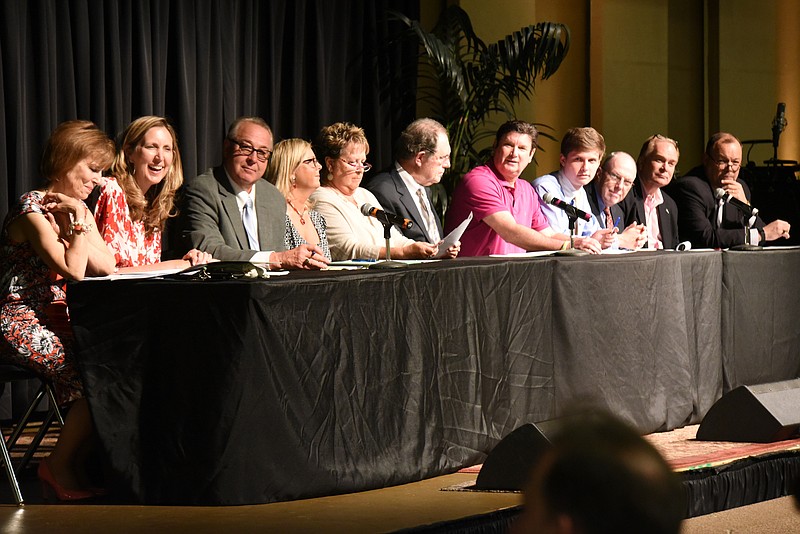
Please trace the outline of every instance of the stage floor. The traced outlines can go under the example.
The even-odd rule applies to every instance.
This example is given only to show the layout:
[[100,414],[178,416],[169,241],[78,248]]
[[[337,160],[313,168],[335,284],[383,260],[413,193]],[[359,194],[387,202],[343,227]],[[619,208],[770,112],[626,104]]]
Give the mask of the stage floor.
[[[29,533],[50,530],[56,525],[59,532],[113,531],[120,534],[145,530],[179,532],[217,532],[225,530],[233,532],[389,532],[457,521],[460,526],[464,518],[475,517],[485,518],[487,514],[510,516],[522,502],[522,494],[466,491],[441,491],[448,487],[471,485],[477,476],[477,469],[398,486],[351,494],[263,505],[220,507],[141,506],[114,502],[112,497],[89,504],[42,505],[40,489],[32,467],[20,477],[29,504],[20,509],[13,505],[7,483],[0,484],[0,532]],[[743,532],[800,532],[800,516],[791,498],[781,498],[714,514],[686,520],[684,533],[724,532],[728,528]],[[694,442],[695,426],[648,436],[678,471],[719,466],[756,452],[751,444],[735,444],[715,442]],[[789,441],[778,444],[755,445],[761,448],[796,449],[800,444]]]
[[[287,532],[296,533],[347,532],[358,533],[387,532],[487,513],[520,504],[520,495],[510,494],[439,491],[443,487],[465,481],[474,475],[454,474],[397,487],[346,495],[254,506],[226,507],[182,507],[118,505],[29,505],[21,509],[9,504],[0,506],[0,532],[24,534],[52,531],[67,534],[91,531],[121,534],[144,531],[181,533],[232,532]],[[691,519],[684,522],[683,534],[701,534],[727,532],[757,532],[761,534],[780,534],[800,531],[800,514],[790,496]]]
[[457,473],[405,485],[351,494],[262,505],[227,507],[184,507],[121,505],[28,505],[21,509],[9,504],[0,507],[0,532],[27,533],[51,531],[58,525],[56,530],[62,534],[92,531],[122,533],[147,531],[180,533],[225,532],[284,532],[299,533],[340,532],[361,533],[388,532],[490,513],[521,504],[522,498],[520,494],[439,491],[444,487],[474,479],[475,475]]

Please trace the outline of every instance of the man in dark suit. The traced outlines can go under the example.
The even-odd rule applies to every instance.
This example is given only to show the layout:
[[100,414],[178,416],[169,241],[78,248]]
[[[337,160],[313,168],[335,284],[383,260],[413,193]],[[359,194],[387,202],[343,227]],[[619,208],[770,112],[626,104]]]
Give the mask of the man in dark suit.
[[[636,163],[632,156],[625,152],[616,151],[609,154],[599,169],[594,180],[585,186],[590,207],[601,228],[619,227],[619,222],[626,219],[625,212],[620,204],[627,196],[634,184],[637,172]],[[646,241],[645,224],[632,223],[617,235],[617,247],[625,249],[634,250],[641,248]]]
[[273,267],[285,269],[320,268],[328,264],[321,249],[312,245],[304,245],[287,251],[284,244],[286,208],[285,199],[275,187],[263,178],[273,146],[272,132],[266,122],[257,117],[241,117],[231,125],[223,145],[223,164],[187,181],[182,188],[178,219],[175,223],[182,248],[192,248],[211,253],[215,259],[251,261],[255,263],[268,263]]
[[[749,205],[751,193],[746,183],[739,178],[742,159],[741,143],[736,137],[728,133],[720,132],[709,138],[703,158],[703,165],[691,169],[687,174],[676,181],[671,190],[679,207],[679,228],[683,239],[691,241],[693,246],[699,248],[727,248],[745,243],[745,221],[742,212],[732,204],[716,199],[715,189],[722,189],[733,197]],[[790,224],[779,219],[767,225],[757,216],[751,225],[750,244],[756,245],[768,241],[789,237]]]
[[644,142],[637,159],[638,179],[633,186],[631,203],[627,215],[626,225],[637,222],[646,224],[647,242],[646,247],[652,249],[675,249],[679,242],[678,235],[678,209],[674,200],[662,189],[671,182],[679,157],[678,142],[658,134],[650,137]]
[[410,239],[436,244],[442,239],[442,223],[433,206],[430,186],[439,182],[446,169],[450,167],[450,148],[447,133],[444,127],[434,119],[422,118],[414,121],[402,132],[396,147],[396,161],[392,168],[373,177],[365,186],[377,198],[384,210],[413,221],[412,228],[400,229]]

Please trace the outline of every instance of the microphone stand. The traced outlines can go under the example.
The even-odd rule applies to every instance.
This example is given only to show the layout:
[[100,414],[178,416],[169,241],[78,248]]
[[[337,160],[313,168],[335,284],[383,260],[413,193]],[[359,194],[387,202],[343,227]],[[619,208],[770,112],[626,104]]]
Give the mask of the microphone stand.
[[392,268],[398,268],[407,267],[406,263],[391,260],[390,247],[390,242],[392,223],[386,218],[382,219],[378,217],[378,220],[383,224],[384,230],[385,245],[386,255],[386,259],[382,261],[379,261],[370,265],[369,268],[381,269]]
[[578,216],[568,215],[569,227],[571,228],[570,239],[570,248],[566,250],[560,250],[555,252],[556,255],[565,256],[579,256],[588,255],[588,252],[574,248],[574,237],[578,236]]
[[763,246],[755,245],[751,244],[751,226],[750,222],[751,220],[755,221],[755,213],[751,216],[742,213],[744,228],[745,226],[745,243],[743,244],[731,246],[729,250],[742,251],[754,251],[763,250]]

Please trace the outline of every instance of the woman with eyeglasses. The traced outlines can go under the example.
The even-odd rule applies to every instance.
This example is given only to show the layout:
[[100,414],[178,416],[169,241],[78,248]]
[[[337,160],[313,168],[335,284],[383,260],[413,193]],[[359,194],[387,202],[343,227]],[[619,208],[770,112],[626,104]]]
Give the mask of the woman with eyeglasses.
[[320,172],[321,166],[316,158],[309,141],[294,138],[281,141],[276,144],[268,165],[266,174],[268,179],[283,195],[286,200],[286,224],[284,241],[287,251],[304,244],[316,245],[323,251],[326,258],[331,259],[326,232],[326,220],[318,211],[313,209],[313,203],[309,201],[309,197],[320,185]]
[[166,221],[175,215],[175,195],[183,180],[182,166],[175,131],[165,118],[154,116],[144,116],[133,121],[124,131],[111,171],[111,177],[101,179],[99,184],[100,192],[95,210],[95,215],[100,233],[116,257],[116,271],[127,272],[187,267],[208,262],[212,259],[210,254],[194,249],[188,252],[180,259],[161,262],[162,236]]
[[[376,218],[365,216],[360,209],[366,204],[382,210],[381,205],[372,193],[360,186],[364,173],[371,169],[371,165],[365,161],[370,148],[363,129],[352,124],[340,122],[322,128],[316,149],[324,162],[322,166],[323,177],[322,185],[311,197],[320,213],[325,217],[330,248],[333,260],[368,259],[374,260],[386,258],[386,251],[383,225]],[[437,254],[438,246],[412,240],[402,235],[396,227],[391,227],[391,259],[420,259],[431,258]]]

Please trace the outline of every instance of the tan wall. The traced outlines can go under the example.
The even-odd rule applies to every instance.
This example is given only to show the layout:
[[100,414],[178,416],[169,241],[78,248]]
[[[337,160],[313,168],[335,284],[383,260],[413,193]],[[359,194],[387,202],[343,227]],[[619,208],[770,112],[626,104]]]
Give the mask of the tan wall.
[[[571,51],[559,70],[551,79],[538,83],[534,101],[518,106],[518,117],[550,125],[557,139],[570,127],[591,124],[604,134],[610,150],[626,150],[636,155],[645,137],[657,132],[676,138],[681,146],[680,170],[685,171],[700,161],[706,137],[719,129],[726,129],[743,139],[768,139],[777,101],[786,102],[789,125],[782,136],[779,156],[783,159],[800,159],[800,2],[794,0],[569,0],[459,0],[459,4],[470,14],[476,33],[489,43],[525,25],[543,21],[563,22],[570,27],[572,35]],[[537,155],[538,168],[525,173],[527,178],[552,170],[558,163],[558,143],[544,139],[541,143],[544,150]],[[758,162],[771,156],[771,146],[765,145],[752,152]]]

